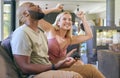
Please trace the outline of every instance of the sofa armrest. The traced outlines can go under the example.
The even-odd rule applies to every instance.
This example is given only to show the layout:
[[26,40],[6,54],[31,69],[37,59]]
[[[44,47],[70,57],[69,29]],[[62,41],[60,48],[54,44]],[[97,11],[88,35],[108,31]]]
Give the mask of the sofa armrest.
[[98,68],[106,77],[107,78],[120,78],[120,52],[115,52],[108,50],[98,50],[97,54],[98,52]]

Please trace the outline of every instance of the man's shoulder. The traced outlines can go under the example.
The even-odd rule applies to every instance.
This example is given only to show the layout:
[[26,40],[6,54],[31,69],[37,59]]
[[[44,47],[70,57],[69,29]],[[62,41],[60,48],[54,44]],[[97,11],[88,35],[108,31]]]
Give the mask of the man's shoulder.
[[26,26],[24,25],[17,27],[14,32],[18,32],[24,30]]

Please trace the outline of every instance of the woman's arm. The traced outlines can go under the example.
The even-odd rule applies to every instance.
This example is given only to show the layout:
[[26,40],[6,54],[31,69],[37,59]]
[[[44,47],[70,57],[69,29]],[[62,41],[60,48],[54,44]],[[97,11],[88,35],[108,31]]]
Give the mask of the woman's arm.
[[63,8],[62,4],[57,4],[56,7],[48,9],[45,9],[43,10],[44,14],[48,14],[52,12],[59,12],[63,10]]
[[[39,20],[39,21],[38,25],[45,31],[47,32],[51,30],[53,27],[51,24],[43,19]],[[62,4],[57,4],[57,6],[53,8],[45,10],[43,10],[44,14],[48,14],[52,12],[58,12],[62,11],[63,7]]]
[[92,38],[93,36],[92,31],[88,23],[87,22],[87,21],[83,12],[81,11],[79,12],[75,15],[79,16],[77,17],[81,19],[84,26],[85,31],[85,35],[72,36],[71,43],[72,44],[77,44],[83,42]]
[[68,52],[66,56],[69,57],[78,49],[76,48],[74,49],[73,49],[69,52]]

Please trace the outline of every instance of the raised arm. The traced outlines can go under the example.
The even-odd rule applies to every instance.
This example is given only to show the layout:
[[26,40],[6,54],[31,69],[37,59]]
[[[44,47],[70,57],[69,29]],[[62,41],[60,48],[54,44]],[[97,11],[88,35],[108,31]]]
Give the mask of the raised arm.
[[[43,30],[47,32],[51,30],[53,27],[51,24],[43,19],[39,20],[38,26],[39,24],[40,26]],[[44,14],[48,14],[54,12],[58,12],[62,11],[63,7],[62,4],[57,4],[56,7],[45,10],[43,10]]]
[[43,10],[44,14],[48,14],[52,12],[60,12],[63,8],[62,4],[57,4],[56,7],[48,9],[45,9]]
[[86,18],[83,12],[81,11],[76,14],[78,18],[80,18],[81,19],[84,26],[85,31],[85,35],[72,36],[71,43],[72,44],[77,44],[83,42],[92,38],[93,36],[92,31],[88,23],[87,22]]

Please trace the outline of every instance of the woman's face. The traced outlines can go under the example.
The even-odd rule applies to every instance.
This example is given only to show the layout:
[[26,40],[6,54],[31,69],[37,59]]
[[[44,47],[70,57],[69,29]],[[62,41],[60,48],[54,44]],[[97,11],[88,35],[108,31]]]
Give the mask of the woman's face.
[[58,25],[59,25],[61,29],[66,30],[70,30],[72,27],[72,18],[70,14],[63,14],[65,15],[61,16],[59,22],[58,20]]

